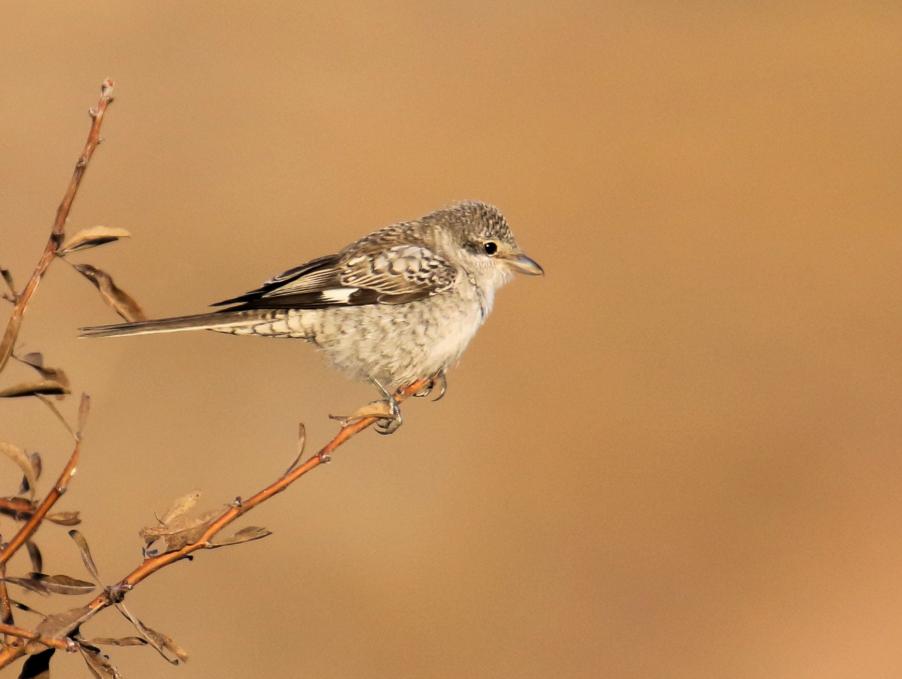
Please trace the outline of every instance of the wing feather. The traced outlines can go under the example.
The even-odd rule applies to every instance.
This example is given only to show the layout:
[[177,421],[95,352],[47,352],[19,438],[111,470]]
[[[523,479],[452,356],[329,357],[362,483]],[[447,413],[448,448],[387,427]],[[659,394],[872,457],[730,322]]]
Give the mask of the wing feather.
[[318,258],[271,278],[258,288],[235,298],[218,302],[213,306],[236,305],[236,309],[282,308],[319,308],[376,304],[402,304],[422,299],[449,289],[457,278],[457,269],[423,244],[409,242],[391,245],[392,236],[397,237],[398,233],[378,232],[346,248],[340,254]]

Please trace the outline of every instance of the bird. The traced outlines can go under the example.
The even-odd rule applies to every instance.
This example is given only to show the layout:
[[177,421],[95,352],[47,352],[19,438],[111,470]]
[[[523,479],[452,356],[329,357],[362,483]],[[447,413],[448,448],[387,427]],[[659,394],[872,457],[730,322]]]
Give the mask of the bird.
[[210,305],[220,309],[200,314],[80,328],[82,337],[106,337],[207,330],[230,334],[303,339],[318,347],[332,365],[347,376],[376,385],[381,397],[365,413],[378,417],[377,432],[387,435],[397,430],[403,421],[396,396],[398,390],[421,380],[428,380],[421,397],[439,386],[444,396],[447,370],[456,363],[492,309],[496,292],[516,274],[543,275],[544,269],[521,249],[500,209],[481,201],[463,201],[434,211],[419,218],[395,223],[367,234],[334,254],[318,257],[270,278],[254,290]]

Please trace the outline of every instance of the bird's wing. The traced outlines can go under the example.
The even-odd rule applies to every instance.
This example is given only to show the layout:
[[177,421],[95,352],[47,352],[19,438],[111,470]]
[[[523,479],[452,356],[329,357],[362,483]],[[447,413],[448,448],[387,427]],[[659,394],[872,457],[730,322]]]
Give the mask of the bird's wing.
[[274,277],[257,289],[214,305],[240,305],[236,308],[318,308],[375,304],[401,304],[425,298],[448,289],[454,284],[457,274],[456,268],[422,244],[403,244],[389,245],[379,239],[363,239],[337,255],[318,258]]

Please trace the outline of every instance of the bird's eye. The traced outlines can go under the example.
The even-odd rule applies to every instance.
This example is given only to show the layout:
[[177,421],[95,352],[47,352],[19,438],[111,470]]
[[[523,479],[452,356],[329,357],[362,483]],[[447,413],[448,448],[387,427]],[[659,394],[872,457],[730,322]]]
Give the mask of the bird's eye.
[[490,256],[496,254],[498,247],[497,243],[493,241],[487,241],[484,245],[484,249],[486,253]]

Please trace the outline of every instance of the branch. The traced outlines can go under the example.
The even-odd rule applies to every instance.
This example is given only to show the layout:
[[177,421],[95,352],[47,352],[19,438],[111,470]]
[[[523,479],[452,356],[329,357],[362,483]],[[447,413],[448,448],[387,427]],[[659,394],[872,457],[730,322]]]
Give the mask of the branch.
[[[38,642],[46,646],[69,651],[77,650],[75,642],[65,639],[56,639],[40,635],[39,633],[12,625],[0,623],[0,633],[21,638],[26,640]],[[15,649],[24,648],[16,645]]]
[[[184,558],[196,551],[210,546],[210,541],[228,525],[260,504],[285,490],[301,477],[331,459],[331,455],[335,450],[357,434],[375,423],[378,417],[365,417],[342,427],[332,439],[307,461],[288,472],[246,500],[236,501],[208,526],[207,530],[196,540],[178,550],[170,552],[148,559],[110,589],[122,592],[129,591],[136,585],[160,569]],[[416,382],[398,392],[396,398],[399,402],[420,391],[430,382],[426,379]],[[108,594],[101,594],[88,605],[91,609],[99,610],[113,603]]]
[[[12,606],[6,585],[5,576],[6,578],[6,566],[0,566],[0,623],[5,624],[12,624],[14,620],[12,613]],[[3,636],[3,645],[9,644],[9,638],[5,633]]]
[[82,153],[77,162],[68,187],[58,208],[49,238],[42,254],[30,278],[22,292],[15,295],[15,306],[7,324],[0,346],[0,373],[4,369],[12,352],[28,305],[42,278],[51,264],[64,237],[66,220],[89,162],[96,148],[101,142],[100,131],[106,109],[113,101],[113,81],[108,79],[101,84],[101,95],[97,105],[89,111],[92,121],[91,127]]
[[[54,486],[34,512],[29,519],[12,539],[0,552],[0,566],[4,566],[9,560],[37,530],[47,513],[65,492],[76,470],[80,454],[81,430],[76,435],[76,442],[72,454]],[[90,401],[88,395],[83,395],[80,406],[79,417],[79,422],[83,423],[88,411]]]
[[[93,599],[86,607],[89,611],[80,625],[104,609],[122,601],[127,592],[154,573],[171,564],[187,557],[194,552],[212,546],[211,540],[236,519],[286,489],[301,477],[331,459],[331,454],[354,436],[374,424],[378,417],[364,417],[341,428],[336,435],[315,454],[304,463],[290,470],[246,500],[235,502],[210,524],[200,537],[178,550],[162,554],[148,559],[117,583]],[[0,669],[8,665],[26,652],[23,646],[8,646],[0,651]],[[397,392],[396,399],[400,402],[424,389],[431,381],[424,378]]]

